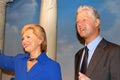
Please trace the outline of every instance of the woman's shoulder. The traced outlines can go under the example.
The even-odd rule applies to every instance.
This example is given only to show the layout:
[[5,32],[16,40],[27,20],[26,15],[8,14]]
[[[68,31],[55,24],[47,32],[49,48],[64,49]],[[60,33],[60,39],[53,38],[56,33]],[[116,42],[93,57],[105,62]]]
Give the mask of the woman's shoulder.
[[48,57],[48,61],[55,64],[59,64],[59,63],[51,58]]
[[47,55],[44,51],[44,54],[43,52],[39,58],[38,56],[38,60],[41,62],[46,63],[50,65],[50,64],[54,65],[52,64],[57,65],[55,64],[59,65],[59,63],[51,58],[47,56]]
[[60,66],[59,62],[58,62],[55,60],[49,57],[48,56],[48,61],[47,59],[46,63],[52,66],[56,66],[54,65],[59,66]]
[[20,53],[15,56],[17,58],[28,58],[28,55],[30,54],[26,53]]

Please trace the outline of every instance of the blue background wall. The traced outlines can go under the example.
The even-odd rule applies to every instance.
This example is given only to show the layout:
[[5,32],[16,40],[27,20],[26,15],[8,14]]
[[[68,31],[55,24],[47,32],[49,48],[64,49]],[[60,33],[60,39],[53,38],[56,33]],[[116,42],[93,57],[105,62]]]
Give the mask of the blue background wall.
[[[76,37],[75,25],[75,21],[76,9],[81,5],[90,5],[96,8],[100,14],[101,18],[101,35],[107,39],[108,40],[115,43],[120,44],[120,36],[119,38],[120,30],[120,8],[120,1],[118,0],[58,0],[58,21],[57,45],[57,60],[61,65],[63,80],[73,80],[74,78],[74,56],[75,54],[83,45],[79,43],[79,42]],[[7,5],[6,18],[5,44],[5,48],[4,53],[8,55],[15,55],[19,53],[23,53],[21,42],[21,37],[20,33],[21,29],[25,24],[32,23],[39,23],[40,5],[40,0],[14,0],[14,2]]]

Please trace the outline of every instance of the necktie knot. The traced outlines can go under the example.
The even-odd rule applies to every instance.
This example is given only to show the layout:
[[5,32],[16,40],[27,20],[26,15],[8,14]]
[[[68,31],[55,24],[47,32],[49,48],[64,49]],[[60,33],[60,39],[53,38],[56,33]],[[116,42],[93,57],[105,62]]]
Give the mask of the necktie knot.
[[87,46],[85,46],[84,50],[85,48],[85,52],[88,52],[89,50]]

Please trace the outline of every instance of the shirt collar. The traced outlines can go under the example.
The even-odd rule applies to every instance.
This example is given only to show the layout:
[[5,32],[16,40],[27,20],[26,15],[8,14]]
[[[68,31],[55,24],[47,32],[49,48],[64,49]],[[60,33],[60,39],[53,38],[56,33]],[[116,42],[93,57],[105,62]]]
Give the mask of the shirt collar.
[[90,50],[94,50],[102,39],[102,37],[100,35],[91,42],[87,45],[88,49]]

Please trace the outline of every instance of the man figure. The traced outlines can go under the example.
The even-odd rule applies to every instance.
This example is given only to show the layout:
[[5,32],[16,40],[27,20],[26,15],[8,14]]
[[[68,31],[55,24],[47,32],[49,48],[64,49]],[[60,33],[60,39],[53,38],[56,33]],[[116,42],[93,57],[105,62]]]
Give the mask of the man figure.
[[[85,45],[88,49],[88,54],[86,60],[86,65],[84,65],[83,67],[84,61],[85,63],[84,57],[86,56],[86,52],[84,48],[81,49],[76,53],[75,58],[75,80],[120,80],[120,69],[119,71],[120,65],[120,46],[116,44],[109,42],[100,36],[100,17],[98,13],[93,7],[89,6],[80,6],[77,11],[76,20],[76,25],[77,25],[76,29],[79,36],[84,39]],[[86,69],[85,67],[86,66]]]

